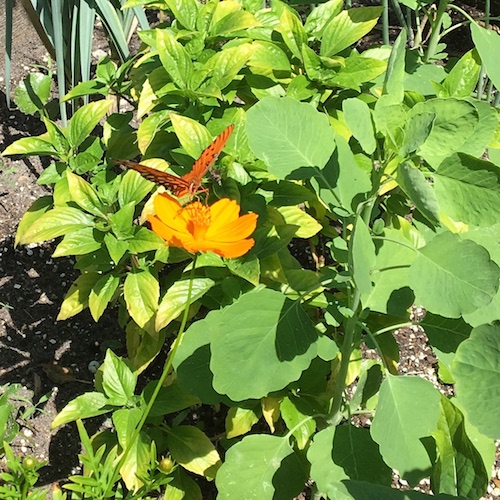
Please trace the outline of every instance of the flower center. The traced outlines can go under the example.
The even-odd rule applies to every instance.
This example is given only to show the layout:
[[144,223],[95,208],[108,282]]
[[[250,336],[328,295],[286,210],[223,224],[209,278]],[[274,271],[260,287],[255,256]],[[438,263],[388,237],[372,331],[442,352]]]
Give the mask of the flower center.
[[187,226],[188,231],[192,234],[193,238],[198,241],[203,240],[208,229],[211,223],[211,219],[210,208],[198,201],[189,204],[184,207],[184,210],[187,216],[188,221]]

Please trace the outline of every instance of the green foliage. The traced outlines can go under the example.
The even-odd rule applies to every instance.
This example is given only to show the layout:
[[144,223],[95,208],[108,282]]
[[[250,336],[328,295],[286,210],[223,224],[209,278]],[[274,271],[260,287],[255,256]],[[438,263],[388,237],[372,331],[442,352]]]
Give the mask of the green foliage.
[[[77,86],[66,99],[90,94],[125,98],[136,112],[111,113],[107,98],[81,107],[65,128],[43,115],[47,133],[13,142],[3,154],[48,155],[55,160],[39,181],[54,186],[54,195],[37,201],[21,220],[15,242],[22,245],[60,237],[54,256],[74,256],[80,275],[65,296],[58,319],[68,319],[88,307],[96,322],[113,305],[126,332],[127,359],[109,352],[95,379],[95,389],[71,401],[54,420],[53,426],[109,413],[115,430],[89,437],[79,422],[86,475],[73,477],[67,488],[80,496],[142,498],[159,489],[168,498],[203,498],[193,474],[215,483],[221,498],[295,498],[312,478],[315,495],[330,498],[419,498],[427,495],[390,490],[392,468],[413,485],[429,476],[434,495],[479,499],[486,491],[493,439],[499,439],[497,387],[500,255],[498,216],[500,181],[494,159],[500,157],[498,111],[472,97],[483,49],[465,54],[449,71],[424,63],[406,50],[406,35],[402,33],[391,48],[352,49],[352,45],[376,24],[380,8],[341,9],[340,1],[331,0],[309,10],[305,18],[280,0],[263,9],[260,2],[129,0],[127,6],[149,5],[167,12],[173,22],[140,32],[143,45],[135,61],[118,68],[102,60],[95,81]],[[195,257],[180,248],[169,246],[143,223],[153,212],[153,184],[133,171],[120,171],[114,163],[141,155],[148,165],[183,176],[216,135],[232,123],[235,128],[212,172],[219,180],[208,184],[207,205],[222,197],[236,200],[242,211],[259,214],[252,249],[236,260],[205,252]],[[457,399],[445,399],[431,383],[418,377],[398,374],[399,348],[393,332],[411,325],[411,305],[424,306],[428,313],[422,322],[439,363],[439,377],[448,384],[456,383]],[[164,348],[168,354],[160,377],[139,391],[139,376]],[[222,408],[226,435],[203,422],[196,426],[198,414]],[[377,359],[361,359],[364,345],[377,350]],[[371,428],[355,426],[362,414],[371,417]]]

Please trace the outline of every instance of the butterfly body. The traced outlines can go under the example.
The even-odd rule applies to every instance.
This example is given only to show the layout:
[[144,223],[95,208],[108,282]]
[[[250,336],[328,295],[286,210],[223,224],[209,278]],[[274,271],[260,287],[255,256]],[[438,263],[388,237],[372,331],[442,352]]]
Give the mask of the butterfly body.
[[203,177],[214,163],[217,159],[234,129],[234,125],[229,125],[222,133],[218,135],[210,145],[203,151],[201,155],[194,164],[191,171],[180,177],[131,161],[121,160],[116,160],[125,166],[138,172],[145,178],[163,186],[172,192],[175,196],[180,197],[187,195],[193,196],[199,192],[207,191],[202,186]]

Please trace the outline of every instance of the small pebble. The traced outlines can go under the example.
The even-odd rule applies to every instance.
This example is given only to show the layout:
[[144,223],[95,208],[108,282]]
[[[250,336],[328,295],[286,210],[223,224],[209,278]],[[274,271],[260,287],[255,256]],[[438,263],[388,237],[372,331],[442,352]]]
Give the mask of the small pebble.
[[13,287],[15,289],[21,289],[21,285],[19,284],[14,284]]
[[49,339],[49,343],[53,344],[53,345],[57,343],[57,340],[55,339]]

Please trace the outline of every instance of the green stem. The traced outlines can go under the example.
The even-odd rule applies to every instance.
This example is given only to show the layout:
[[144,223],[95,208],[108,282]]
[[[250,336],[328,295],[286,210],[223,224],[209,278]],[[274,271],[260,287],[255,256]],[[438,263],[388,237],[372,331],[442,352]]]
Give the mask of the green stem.
[[449,0],[440,0],[436,14],[435,20],[431,21],[432,31],[427,50],[424,57],[424,62],[426,63],[435,56],[437,46],[440,40],[441,34],[440,32],[443,20],[444,13],[445,13],[448,6]]
[[136,443],[140,433],[160,391],[170,371],[176,351],[183,337],[188,318],[192,291],[192,286],[195,272],[197,255],[195,255],[193,262],[188,290],[186,305],[182,319],[181,325],[177,336],[166,359],[161,376],[158,380],[152,395],[143,413],[140,421],[131,437],[125,450],[122,454],[118,463],[115,468],[115,471],[107,485],[105,495],[101,498],[106,498],[115,482],[121,468],[125,462],[129,452]]

